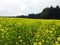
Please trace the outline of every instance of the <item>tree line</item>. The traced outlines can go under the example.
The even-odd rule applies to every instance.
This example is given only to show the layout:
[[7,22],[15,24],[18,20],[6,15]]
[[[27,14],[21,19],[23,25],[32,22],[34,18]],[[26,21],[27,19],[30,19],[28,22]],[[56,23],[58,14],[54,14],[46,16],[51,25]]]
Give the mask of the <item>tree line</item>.
[[18,18],[30,18],[43,19],[60,19],[60,7],[57,5],[56,7],[52,7],[52,5],[50,8],[48,7],[44,9],[43,10],[41,13],[35,14],[28,14],[28,16],[20,15],[22,16],[15,16]]

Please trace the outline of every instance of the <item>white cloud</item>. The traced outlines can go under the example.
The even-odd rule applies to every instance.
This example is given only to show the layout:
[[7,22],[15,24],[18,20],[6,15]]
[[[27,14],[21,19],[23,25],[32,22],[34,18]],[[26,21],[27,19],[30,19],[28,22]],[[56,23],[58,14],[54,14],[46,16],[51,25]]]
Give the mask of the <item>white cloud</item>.
[[36,13],[38,13],[42,11],[45,7],[50,7],[48,6],[54,5],[52,6],[60,5],[60,0],[56,1],[58,0],[0,0],[0,15],[15,15],[19,14],[17,15],[23,14]]
[[2,7],[0,7],[1,12],[3,10],[5,9]]

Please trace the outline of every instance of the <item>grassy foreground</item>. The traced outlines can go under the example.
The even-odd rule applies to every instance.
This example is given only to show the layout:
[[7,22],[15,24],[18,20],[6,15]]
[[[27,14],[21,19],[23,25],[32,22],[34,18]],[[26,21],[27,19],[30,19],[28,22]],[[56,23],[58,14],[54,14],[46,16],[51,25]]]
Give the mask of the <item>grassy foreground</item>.
[[0,45],[60,45],[60,20],[49,20],[35,19],[30,19],[16,18],[0,18]]

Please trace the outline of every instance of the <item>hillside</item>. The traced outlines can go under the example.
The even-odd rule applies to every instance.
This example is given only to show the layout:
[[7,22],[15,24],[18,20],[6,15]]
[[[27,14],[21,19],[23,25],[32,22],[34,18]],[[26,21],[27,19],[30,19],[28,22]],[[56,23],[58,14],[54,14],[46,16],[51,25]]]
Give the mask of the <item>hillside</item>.
[[43,19],[60,19],[60,7],[57,5],[56,7],[52,7],[52,5],[50,8],[48,7],[44,9],[43,10],[41,13],[35,14],[28,14],[28,16],[20,15],[22,16],[18,16],[16,17],[25,18],[30,18]]

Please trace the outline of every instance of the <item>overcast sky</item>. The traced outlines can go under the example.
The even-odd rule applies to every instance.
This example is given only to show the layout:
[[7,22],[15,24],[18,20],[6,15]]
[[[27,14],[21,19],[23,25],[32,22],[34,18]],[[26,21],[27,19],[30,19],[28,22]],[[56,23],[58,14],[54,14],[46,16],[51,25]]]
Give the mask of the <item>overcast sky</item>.
[[0,0],[0,16],[10,16],[23,15],[23,14],[26,15],[30,13],[40,13],[44,8],[49,7],[52,5],[54,6],[52,7],[56,7],[56,5],[59,5],[60,7],[60,0]]

